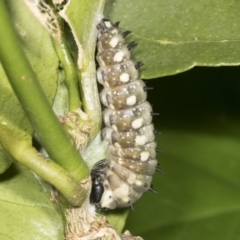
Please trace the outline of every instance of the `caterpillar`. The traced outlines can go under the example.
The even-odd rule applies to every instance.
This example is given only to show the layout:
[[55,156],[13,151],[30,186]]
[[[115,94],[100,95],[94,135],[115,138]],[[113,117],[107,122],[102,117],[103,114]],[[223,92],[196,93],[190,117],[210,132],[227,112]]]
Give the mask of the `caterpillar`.
[[92,184],[92,188],[90,196],[90,201],[96,205],[98,209],[111,209],[127,207],[133,207],[133,205],[146,191],[151,190],[155,192],[151,187],[152,177],[155,171],[162,171],[157,168],[155,135],[152,120],[153,113],[151,105],[146,100],[147,96],[145,83],[139,77],[139,73],[138,69],[143,65],[142,62],[134,62],[131,58],[130,49],[137,45],[134,41],[129,44],[125,44],[125,37],[132,32],[128,31],[122,32],[118,29],[119,22],[114,24],[110,21],[106,19],[101,19],[97,26],[98,33],[97,36],[97,60],[100,66],[97,72],[97,80],[104,87],[100,95],[101,102],[106,107],[103,112],[103,120],[106,126],[102,131],[102,136],[109,144],[107,158],[100,161],[95,164],[91,172]]

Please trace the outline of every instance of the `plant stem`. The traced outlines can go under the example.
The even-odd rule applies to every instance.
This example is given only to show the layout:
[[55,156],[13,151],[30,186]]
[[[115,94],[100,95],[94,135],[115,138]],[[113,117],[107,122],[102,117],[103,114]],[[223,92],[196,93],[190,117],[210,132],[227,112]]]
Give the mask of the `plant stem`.
[[[85,113],[90,117],[91,121],[91,126],[90,139],[94,139],[100,130],[102,121],[101,112],[101,108],[98,91],[96,79],[95,53],[96,41],[96,37],[97,31],[96,26],[99,20],[99,16],[103,11],[105,3],[105,0],[90,0],[91,4],[86,4],[86,0],[77,0],[79,6],[86,6],[80,9],[77,18],[74,18],[73,14],[75,5],[71,2],[68,7],[65,14],[66,14],[72,31],[74,34],[75,40],[79,42],[78,48],[80,44],[83,50],[83,54],[78,56],[81,59],[78,59],[78,75],[80,80],[80,84],[83,107]],[[79,26],[84,26],[80,29]]]
[[[96,78],[95,54],[97,32],[96,29],[96,24],[99,22],[94,22],[88,25],[88,31],[83,30],[82,43],[83,41],[83,48],[85,53],[83,56],[83,67],[79,73],[81,81],[81,85],[83,93],[83,103],[84,109],[89,116],[93,119],[91,135],[93,139],[98,133],[101,126],[102,119],[101,106],[99,100],[99,96]],[[95,12],[102,13],[105,5],[106,0],[100,0],[96,6],[97,8]],[[83,14],[82,19],[83,22],[85,17]],[[99,21],[99,17],[96,20],[95,20]]]
[[80,206],[85,199],[87,194],[86,190],[81,187],[79,181],[75,180],[70,174],[57,164],[50,159],[46,158],[42,155],[34,148],[31,145],[31,136],[27,135],[23,132],[16,130],[9,129],[9,126],[0,125],[0,140],[2,144],[4,149],[15,159],[20,163],[27,167],[33,171],[39,176],[43,179],[51,184],[57,189],[61,192],[61,193],[72,206]]
[[52,159],[66,170],[77,180],[81,180],[87,176],[89,172],[85,163],[77,151],[71,143],[65,132],[62,128],[57,118],[54,114],[48,101],[22,49],[15,32],[5,6],[4,1],[0,1],[0,20],[1,24],[0,39],[0,57],[3,67],[11,85],[23,108],[27,116],[38,136],[42,144],[51,158]]
[[73,112],[78,109],[81,108],[82,104],[80,100],[79,85],[77,70],[69,50],[68,47],[64,34],[64,26],[62,18],[58,18],[59,23],[61,27],[62,32],[61,36],[61,40],[60,44],[55,40],[53,38],[54,46],[55,48],[62,65],[65,72],[65,79],[64,81],[68,90],[69,102],[69,112]]

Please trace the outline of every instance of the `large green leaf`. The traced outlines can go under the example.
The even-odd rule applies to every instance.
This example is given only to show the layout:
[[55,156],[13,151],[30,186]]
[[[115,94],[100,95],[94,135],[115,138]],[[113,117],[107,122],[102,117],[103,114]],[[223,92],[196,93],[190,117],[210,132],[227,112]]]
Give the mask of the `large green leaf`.
[[212,133],[202,133],[164,129],[163,128],[164,136],[161,137],[162,147],[165,153],[161,160],[161,165],[166,173],[164,176],[155,176],[154,186],[158,189],[159,193],[156,197],[148,194],[136,205],[136,211],[144,211],[148,214],[139,213],[136,221],[133,213],[128,221],[132,223],[130,227],[135,233],[144,236],[146,240],[161,238],[164,239],[203,239],[234,239],[234,236],[238,236],[240,232],[237,227],[240,222],[239,214],[240,212],[240,165],[239,156],[240,142],[233,137],[227,136],[220,138]]
[[154,78],[167,75],[175,74],[191,68],[196,65],[201,66],[238,65],[240,62],[239,52],[240,44],[240,17],[239,13],[240,9],[240,2],[233,0],[228,1],[222,0],[214,0],[210,1],[206,0],[195,1],[189,0],[159,0],[143,1],[135,0],[131,1],[125,0],[117,0],[113,3],[109,0],[105,13],[106,17],[114,21],[121,21],[121,27],[125,30],[131,30],[132,34],[129,39],[137,42],[140,46],[134,52],[134,59],[143,61],[146,66],[142,71],[142,78]]
[[61,214],[57,208],[55,203],[50,200],[50,192],[51,186],[45,183],[24,167],[18,164],[13,164],[9,170],[0,176],[0,210],[1,214],[0,235],[0,240],[19,239],[23,239],[27,240],[38,239],[50,240],[54,239],[59,240],[63,240],[63,226]]
[[[29,61],[42,87],[51,104],[53,103],[53,99],[56,92],[58,75],[57,72],[59,61],[53,47],[51,39],[48,33],[40,23],[35,18],[22,1],[9,0],[11,1],[5,1],[15,27],[21,41],[22,46]],[[0,68],[0,94],[1,98],[0,105],[0,112],[3,117],[17,127],[25,131],[32,132],[31,127],[14,93],[2,68]],[[18,63],[16,61],[16,68],[18,67]],[[9,52],[9,54],[15,54],[10,52]]]
[[163,150],[163,154],[158,155],[160,167],[166,173],[162,175],[155,174],[153,184],[158,194],[147,193],[135,206],[135,212],[130,212],[126,228],[132,230],[134,234],[143,236],[145,240],[160,239],[168,240],[183,239],[187,240],[200,239],[210,240],[214,239],[223,240],[231,240],[238,239],[240,235],[239,227],[240,219],[240,130],[239,118],[240,96],[240,85],[239,80],[240,68],[224,68],[206,69],[198,68],[177,76],[162,78],[162,82],[157,80],[148,84],[156,87],[149,97],[154,105],[154,112],[160,112],[161,116],[154,119],[155,127],[163,133],[157,137],[158,147]]

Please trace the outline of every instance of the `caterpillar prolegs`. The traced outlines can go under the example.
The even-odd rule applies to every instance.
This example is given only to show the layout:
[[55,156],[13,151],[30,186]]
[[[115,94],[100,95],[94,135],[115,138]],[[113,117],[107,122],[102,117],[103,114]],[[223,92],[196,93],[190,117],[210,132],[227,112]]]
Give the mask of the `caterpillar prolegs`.
[[113,24],[112,22],[103,18],[97,26],[98,31],[97,42],[98,53],[97,60],[100,66],[97,72],[97,78],[99,82],[104,88],[100,94],[101,101],[106,107],[103,113],[103,120],[106,126],[102,132],[103,138],[109,142],[108,153],[108,157],[95,164],[91,172],[92,182],[92,190],[90,198],[91,202],[95,203],[98,208],[112,209],[132,206],[145,192],[151,189],[152,176],[156,169],[157,164],[156,155],[156,146],[154,132],[154,128],[152,123],[152,107],[146,100],[147,96],[145,83],[139,79],[139,73],[138,68],[142,66],[141,62],[136,63],[130,59],[130,49],[138,45],[134,42],[126,45],[125,38],[130,32],[121,32],[118,28],[118,23]]

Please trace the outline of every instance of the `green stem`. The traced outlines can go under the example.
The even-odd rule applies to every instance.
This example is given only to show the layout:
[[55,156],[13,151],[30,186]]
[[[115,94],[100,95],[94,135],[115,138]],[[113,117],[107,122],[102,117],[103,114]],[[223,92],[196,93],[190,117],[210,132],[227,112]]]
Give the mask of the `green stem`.
[[54,114],[48,101],[25,55],[18,40],[10,19],[7,13],[4,1],[0,1],[0,20],[1,24],[0,39],[0,57],[3,67],[11,85],[23,108],[27,116],[38,136],[41,142],[51,158],[71,174],[76,180],[80,180],[86,177],[89,171],[85,163],[77,151],[71,143],[65,132],[62,128],[58,120]]
[[59,24],[60,22],[62,32],[60,45],[56,40],[53,40],[55,48],[62,65],[65,72],[65,79],[64,81],[66,85],[68,90],[69,102],[69,111],[72,112],[76,110],[77,109],[81,108],[82,104],[80,100],[80,94],[78,90],[79,88],[79,83],[78,78],[77,71],[76,67],[74,63],[67,44],[64,34],[63,20],[59,18]]
[[15,159],[20,163],[27,167],[33,171],[39,176],[43,179],[51,184],[57,189],[59,190],[69,203],[73,206],[80,206],[85,199],[87,194],[86,190],[81,187],[79,182],[73,178],[70,174],[57,164],[50,159],[46,158],[37,151],[31,145],[31,137],[23,132],[16,130],[11,130],[7,127],[3,125],[0,125],[0,140],[4,149]]
[[95,137],[99,132],[101,127],[102,119],[101,104],[100,106],[98,90],[96,82],[96,75],[89,74],[93,71],[95,72],[95,66],[89,65],[80,73],[79,71],[79,77],[81,80],[81,85],[83,98],[83,102],[84,110],[90,117],[92,121],[92,126],[90,136],[91,139],[95,138]]
[[[88,115],[91,120],[91,126],[90,139],[93,139],[99,133],[101,126],[102,121],[101,112],[101,106],[100,104],[96,78],[95,53],[97,28],[96,30],[97,19],[103,11],[105,3],[105,0],[92,0],[90,5],[89,3],[86,10],[86,0],[77,0],[79,6],[85,6],[78,12],[80,13],[76,20],[74,19],[71,13],[74,11],[73,6],[69,6],[66,12],[70,23],[72,23],[71,28],[75,38],[79,40],[78,48],[80,44],[83,48],[78,52],[83,54],[79,54],[78,65],[78,75],[80,80],[80,84],[82,100],[84,112]],[[79,24],[83,26],[82,28],[79,28]]]
[[[86,23],[88,31],[87,32],[83,30],[82,42],[84,51],[83,60],[83,67],[79,73],[81,81],[82,92],[83,96],[83,104],[85,112],[91,117],[92,121],[92,128],[91,132],[90,137],[94,138],[98,134],[101,127],[102,120],[102,116],[101,107],[99,100],[99,96],[96,78],[95,54],[96,42],[96,33],[97,35],[96,25]],[[100,0],[96,6],[97,8],[95,12],[102,13],[105,5],[106,0]],[[80,16],[84,18],[86,16]],[[81,20],[84,21],[84,19]]]

